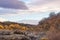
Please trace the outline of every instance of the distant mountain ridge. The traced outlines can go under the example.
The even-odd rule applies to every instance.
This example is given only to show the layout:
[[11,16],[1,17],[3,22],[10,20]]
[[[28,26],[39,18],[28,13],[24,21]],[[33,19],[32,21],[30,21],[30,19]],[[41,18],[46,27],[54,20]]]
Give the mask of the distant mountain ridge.
[[29,24],[34,25],[38,25],[39,21],[40,20],[22,20],[20,21],[17,22],[19,23]]

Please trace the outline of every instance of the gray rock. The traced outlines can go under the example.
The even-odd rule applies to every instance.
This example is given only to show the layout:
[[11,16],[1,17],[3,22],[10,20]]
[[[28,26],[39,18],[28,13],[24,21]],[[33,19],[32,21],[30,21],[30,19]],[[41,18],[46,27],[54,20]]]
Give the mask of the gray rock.
[[14,33],[10,30],[4,30],[6,29],[2,30],[4,29],[0,29],[0,35],[10,35]]

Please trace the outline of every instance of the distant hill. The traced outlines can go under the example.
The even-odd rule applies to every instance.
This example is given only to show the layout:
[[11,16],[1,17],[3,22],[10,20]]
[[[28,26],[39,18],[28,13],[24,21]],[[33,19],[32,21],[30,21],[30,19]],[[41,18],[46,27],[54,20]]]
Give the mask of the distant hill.
[[13,22],[7,21],[5,22],[0,22],[0,29],[5,29],[12,30],[10,29],[14,30],[12,29],[16,30],[14,29],[25,30],[30,30],[31,27],[35,27],[35,25],[26,24]]
[[27,24],[35,25],[38,25],[39,20],[22,20],[17,22]]

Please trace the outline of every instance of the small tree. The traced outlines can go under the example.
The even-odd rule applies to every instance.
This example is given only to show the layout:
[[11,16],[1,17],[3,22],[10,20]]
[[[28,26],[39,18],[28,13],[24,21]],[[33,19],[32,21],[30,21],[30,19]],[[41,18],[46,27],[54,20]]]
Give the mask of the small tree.
[[53,16],[57,15],[54,13],[56,12],[51,12],[50,15],[50,17]]

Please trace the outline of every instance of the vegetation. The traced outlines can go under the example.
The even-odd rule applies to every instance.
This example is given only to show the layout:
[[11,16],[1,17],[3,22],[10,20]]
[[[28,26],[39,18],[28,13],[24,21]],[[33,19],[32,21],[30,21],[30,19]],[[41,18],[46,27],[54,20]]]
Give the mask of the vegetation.
[[[31,30],[29,29],[33,30],[33,28],[29,28],[36,25],[23,24],[12,22],[0,22],[0,29],[3,29],[14,30],[18,29],[23,30]],[[28,25],[29,25],[29,26],[28,27]]]

